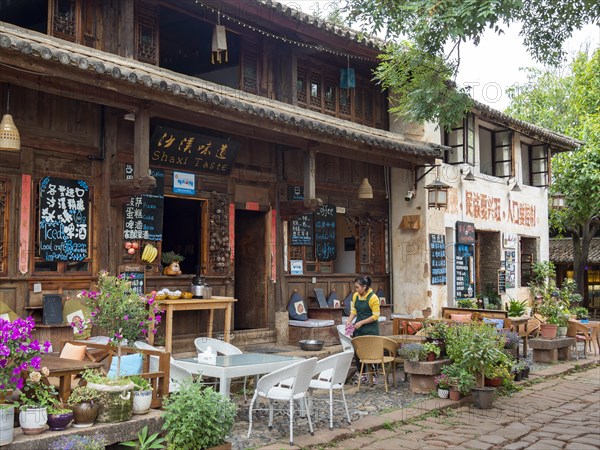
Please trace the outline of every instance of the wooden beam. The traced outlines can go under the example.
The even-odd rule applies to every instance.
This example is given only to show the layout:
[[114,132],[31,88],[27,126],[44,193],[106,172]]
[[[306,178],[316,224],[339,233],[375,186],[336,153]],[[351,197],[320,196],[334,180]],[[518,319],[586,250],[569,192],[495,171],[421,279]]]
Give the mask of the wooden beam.
[[144,177],[148,177],[150,168],[149,163],[149,146],[150,132],[149,113],[147,108],[142,107],[135,113],[134,134],[134,179],[140,179]]

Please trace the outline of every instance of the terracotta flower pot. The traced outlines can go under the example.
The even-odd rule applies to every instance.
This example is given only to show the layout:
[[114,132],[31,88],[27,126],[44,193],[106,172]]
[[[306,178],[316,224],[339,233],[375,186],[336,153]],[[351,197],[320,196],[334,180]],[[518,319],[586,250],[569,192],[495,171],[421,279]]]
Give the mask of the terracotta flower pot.
[[456,401],[460,400],[462,396],[460,392],[460,391],[457,390],[452,388],[449,391],[449,399],[455,401]]
[[558,329],[558,326],[553,324],[541,324],[540,329],[540,336],[543,338],[556,338]]
[[489,387],[498,387],[502,385],[503,378],[502,377],[488,378],[486,377],[484,381],[484,386]]

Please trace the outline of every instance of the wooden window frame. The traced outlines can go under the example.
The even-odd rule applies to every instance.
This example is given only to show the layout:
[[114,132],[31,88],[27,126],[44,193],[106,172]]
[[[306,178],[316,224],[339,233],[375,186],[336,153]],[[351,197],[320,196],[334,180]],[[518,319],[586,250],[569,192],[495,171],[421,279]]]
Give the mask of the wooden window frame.
[[[71,17],[73,33],[66,33],[60,30],[56,21],[61,20],[57,11],[59,4],[62,0],[48,0],[48,16],[47,29],[48,35],[93,48],[100,49],[101,45],[102,19],[102,14],[100,13],[101,3],[95,0],[63,0],[71,4]],[[68,17],[63,20],[70,20]]]
[[[475,135],[474,114],[468,114],[459,126],[451,128],[450,132],[446,131],[444,134],[444,144],[452,149],[462,149],[462,158],[458,161],[450,161],[450,152],[453,150],[445,150],[444,158],[444,162],[449,165],[468,164],[474,167],[475,161]],[[459,144],[449,146],[450,136],[453,132],[459,132],[462,137],[462,142]]]
[[518,256],[520,256],[520,281],[519,283],[521,287],[527,287],[531,281],[531,277],[533,273],[534,255],[526,253],[522,253]]
[[[527,145],[529,164],[529,185],[537,187],[546,187],[550,184],[548,183],[549,177],[548,168],[550,167],[549,148],[547,144],[540,143],[542,144],[525,144]],[[544,174],[545,184],[538,184],[534,183],[534,175]],[[543,147],[543,156],[538,158],[534,158],[533,151],[534,153],[534,147]],[[544,169],[539,171],[534,171],[534,163],[539,161],[543,162]]]
[[[492,154],[492,176],[499,178],[509,178],[513,176],[513,131],[509,129],[502,129],[500,130],[491,130],[492,142],[491,148]],[[497,140],[496,137],[498,133],[508,133],[509,139],[509,143],[505,145],[496,145]],[[498,150],[508,148],[509,148],[509,159],[499,159],[498,154]],[[500,175],[498,169],[499,165],[503,165],[507,163],[509,164],[509,173]]]

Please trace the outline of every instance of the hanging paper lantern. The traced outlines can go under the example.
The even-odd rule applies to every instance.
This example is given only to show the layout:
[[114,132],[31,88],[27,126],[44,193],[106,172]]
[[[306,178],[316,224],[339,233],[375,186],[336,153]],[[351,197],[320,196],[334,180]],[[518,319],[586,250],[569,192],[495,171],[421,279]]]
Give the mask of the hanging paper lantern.
[[340,69],[341,76],[340,77],[340,87],[344,89],[348,89],[355,88],[356,86],[355,73],[354,68],[348,68],[344,68]]
[[226,30],[225,26],[219,25],[215,25],[212,38],[212,48],[211,63],[213,64],[217,63],[220,64],[223,62],[222,58],[222,54],[224,51],[224,62],[228,62],[228,54],[227,47]]

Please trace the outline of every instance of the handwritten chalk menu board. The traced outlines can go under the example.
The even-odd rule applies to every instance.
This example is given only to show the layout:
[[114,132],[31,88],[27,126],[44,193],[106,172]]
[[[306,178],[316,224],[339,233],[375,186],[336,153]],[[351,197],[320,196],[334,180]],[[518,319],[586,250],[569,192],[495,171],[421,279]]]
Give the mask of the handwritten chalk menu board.
[[145,295],[145,275],[144,266],[140,265],[123,265],[119,267],[119,272],[123,279],[131,281],[132,290],[139,294],[141,296]]
[[62,299],[61,295],[53,294],[48,294],[43,296],[42,302],[43,308],[43,323],[47,325],[52,324],[63,324],[63,310]]
[[506,270],[498,270],[498,294],[506,293]]
[[203,171],[227,176],[231,170],[240,146],[239,142],[199,134],[181,130],[158,126],[151,137],[149,147],[151,164],[173,168],[177,170],[196,172]]
[[39,224],[39,233],[40,256],[46,261],[82,261],[88,257],[88,246],[89,230],[88,226],[89,204],[89,188],[86,182],[79,180],[65,179],[50,177],[45,177],[40,181]]
[[429,234],[431,275],[431,284],[436,285],[440,284],[445,286],[447,278],[446,269],[445,235]]
[[164,205],[164,172],[160,170],[151,170],[151,174],[156,180],[156,185],[151,193],[138,196],[132,196],[128,204],[124,205],[124,239],[158,241],[162,240],[163,215]]
[[516,274],[515,250],[506,250],[505,253],[506,282],[506,288],[515,288]]
[[336,205],[326,204],[314,213],[315,217],[315,247],[317,261],[330,261],[336,259]]
[[456,221],[456,235],[458,244],[463,244],[470,245],[475,244],[475,224],[471,223]]
[[305,214],[292,220],[290,225],[291,229],[291,246],[313,246],[313,241],[314,219],[313,214]]
[[474,246],[461,244],[456,244],[455,267],[455,297],[458,299],[469,298],[473,298],[475,290],[472,271],[473,271]]

